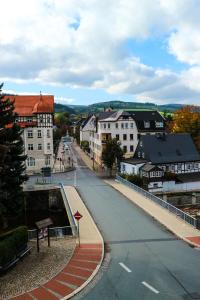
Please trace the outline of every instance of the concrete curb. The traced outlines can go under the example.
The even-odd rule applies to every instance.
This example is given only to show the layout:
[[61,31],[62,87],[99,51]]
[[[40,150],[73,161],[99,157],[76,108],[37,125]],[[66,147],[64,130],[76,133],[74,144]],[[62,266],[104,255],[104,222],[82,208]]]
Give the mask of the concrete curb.
[[[133,203],[138,207],[144,211],[145,213],[149,215],[156,220],[156,221],[164,226],[169,231],[181,240],[182,240],[188,244],[189,244],[189,246],[200,248],[200,245],[187,239],[187,238],[182,236],[178,234],[170,228],[167,227],[165,223],[162,223],[162,221],[157,219],[157,218],[143,207],[134,202],[126,196],[116,188],[110,184],[106,181],[104,181],[108,184],[114,189],[124,196],[125,197],[132,203]],[[163,209],[165,208],[160,207]],[[122,184],[119,182],[118,182],[118,183]]]

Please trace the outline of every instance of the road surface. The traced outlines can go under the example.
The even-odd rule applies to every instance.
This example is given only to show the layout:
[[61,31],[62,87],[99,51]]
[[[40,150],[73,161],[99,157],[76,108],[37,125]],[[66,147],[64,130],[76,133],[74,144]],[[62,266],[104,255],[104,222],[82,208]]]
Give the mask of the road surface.
[[65,174],[57,174],[54,180],[61,181],[66,184],[75,184],[82,198],[92,214],[102,234],[105,241],[109,246],[110,250],[111,258],[108,268],[96,285],[81,296],[74,297],[78,299],[97,300],[135,300],[151,300],[160,299],[165,300],[176,299],[200,299],[200,251],[187,245],[185,242],[179,240],[149,216],[98,177],[91,171],[85,167],[83,161],[79,158],[77,153],[73,150],[77,167],[76,174],[72,172]]

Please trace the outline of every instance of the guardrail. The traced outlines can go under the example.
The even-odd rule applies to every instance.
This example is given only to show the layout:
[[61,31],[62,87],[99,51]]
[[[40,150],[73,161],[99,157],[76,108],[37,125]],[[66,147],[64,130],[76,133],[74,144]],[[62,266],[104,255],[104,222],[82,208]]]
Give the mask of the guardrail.
[[151,193],[145,190],[130,182],[118,175],[116,175],[116,179],[120,182],[124,184],[133,189],[141,194],[145,197],[153,201],[159,205],[166,209],[170,212],[174,214],[178,217],[179,217],[187,223],[188,223],[194,227],[197,228],[197,219],[182,211],[171,204],[158,197]]
[[[61,238],[66,238],[64,237],[68,236],[72,235],[73,231],[73,230],[72,226],[66,226],[62,227],[50,227],[49,230],[50,237]],[[32,229],[34,230],[28,230],[28,238],[29,240],[36,239],[37,237],[37,229]],[[75,230],[77,233],[76,229],[75,227]]]
[[72,230],[73,235],[77,236],[77,227],[75,219],[73,215],[72,210],[67,199],[66,193],[65,192],[64,187],[62,183],[60,183],[61,191],[61,192],[63,199],[66,210],[69,220]]

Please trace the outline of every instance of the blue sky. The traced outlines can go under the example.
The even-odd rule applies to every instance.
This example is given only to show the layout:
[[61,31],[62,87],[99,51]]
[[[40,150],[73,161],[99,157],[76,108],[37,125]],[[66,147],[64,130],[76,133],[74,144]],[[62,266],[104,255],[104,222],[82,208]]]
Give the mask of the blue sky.
[[[97,102],[113,100],[162,103],[180,103],[199,104],[200,94],[200,41],[199,37],[200,19],[200,6],[198,0],[115,0],[115,7],[112,0],[79,0],[60,1],[50,0],[20,0],[16,3],[11,0],[2,0],[1,6],[3,12],[0,22],[0,81],[4,83],[4,90],[10,92],[18,94],[37,94],[41,92],[45,94],[53,94],[57,102],[65,104],[80,104],[85,105]],[[11,4],[13,9],[10,11]]]

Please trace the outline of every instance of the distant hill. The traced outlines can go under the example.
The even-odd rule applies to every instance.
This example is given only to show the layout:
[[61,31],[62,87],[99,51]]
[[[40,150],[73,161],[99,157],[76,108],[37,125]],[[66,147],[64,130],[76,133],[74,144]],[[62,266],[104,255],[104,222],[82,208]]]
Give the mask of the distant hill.
[[71,114],[80,114],[96,112],[102,111],[107,108],[110,107],[115,110],[123,109],[124,110],[135,110],[139,109],[146,110],[156,110],[160,111],[173,112],[178,109],[182,108],[185,105],[181,104],[169,104],[159,105],[152,103],[125,102],[123,101],[118,100],[114,100],[112,101],[100,102],[92,104],[87,106],[81,105],[69,105],[55,104],[55,108],[56,112],[64,111],[68,111]]
[[66,105],[55,103],[55,112],[68,112],[70,114],[76,114],[76,111],[72,108]]

